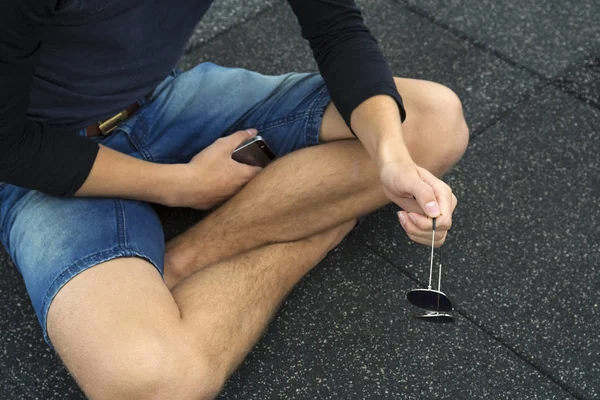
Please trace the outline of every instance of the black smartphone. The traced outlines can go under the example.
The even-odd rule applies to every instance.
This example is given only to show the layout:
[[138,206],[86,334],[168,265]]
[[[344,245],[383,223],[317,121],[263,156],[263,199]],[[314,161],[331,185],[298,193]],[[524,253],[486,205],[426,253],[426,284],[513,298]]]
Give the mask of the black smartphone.
[[277,157],[275,155],[261,136],[256,136],[241,144],[233,153],[232,157],[235,161],[249,165],[262,167],[266,166]]

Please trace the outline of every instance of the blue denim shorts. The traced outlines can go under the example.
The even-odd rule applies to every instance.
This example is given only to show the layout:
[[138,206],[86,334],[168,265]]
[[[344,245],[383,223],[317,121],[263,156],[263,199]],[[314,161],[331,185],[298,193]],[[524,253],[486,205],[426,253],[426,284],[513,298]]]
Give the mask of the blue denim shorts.
[[[295,73],[278,76],[267,76],[241,69],[224,68],[210,63],[204,63],[187,72],[175,71],[160,84],[149,99],[139,99],[141,109],[108,136],[93,139],[104,145],[137,158],[158,163],[184,163],[219,138],[241,129],[256,128],[278,156],[318,143],[319,132],[324,110],[331,100],[322,79],[317,73],[303,74]],[[47,342],[51,345],[46,330],[46,319],[51,302],[63,286],[78,274],[102,262],[121,257],[140,257],[147,260],[162,274],[164,261],[164,237],[161,224],[153,208],[144,202],[113,198],[58,198],[0,182],[0,239],[22,276]],[[85,129],[78,134],[85,135]]]

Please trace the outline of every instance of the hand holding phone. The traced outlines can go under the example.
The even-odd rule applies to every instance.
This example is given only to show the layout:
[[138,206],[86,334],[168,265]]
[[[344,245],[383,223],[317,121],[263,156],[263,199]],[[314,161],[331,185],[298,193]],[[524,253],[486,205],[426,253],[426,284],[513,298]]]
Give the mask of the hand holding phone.
[[275,154],[272,151],[261,136],[256,136],[243,143],[234,150],[232,157],[235,161],[254,166],[263,167],[267,166],[270,162],[276,158]]

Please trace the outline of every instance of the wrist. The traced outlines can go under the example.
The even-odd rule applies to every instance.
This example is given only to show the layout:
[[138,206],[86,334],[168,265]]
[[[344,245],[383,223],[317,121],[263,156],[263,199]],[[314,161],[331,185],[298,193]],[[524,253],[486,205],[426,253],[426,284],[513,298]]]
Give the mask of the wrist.
[[188,164],[161,164],[159,173],[157,175],[159,179],[154,188],[154,195],[157,203],[170,207],[184,206],[185,199],[189,197],[186,192],[186,188],[191,187],[191,172]]
[[380,170],[386,165],[391,163],[406,164],[415,164],[407,148],[402,135],[401,131],[396,134],[385,134],[380,136],[377,145],[377,157],[376,161]]
[[371,157],[378,165],[380,169],[385,165],[392,162],[407,164],[412,164],[414,163],[405,143],[403,135],[401,121],[398,117],[398,105],[391,96],[379,95],[371,98],[365,101],[355,109],[352,115],[352,126],[360,140]]

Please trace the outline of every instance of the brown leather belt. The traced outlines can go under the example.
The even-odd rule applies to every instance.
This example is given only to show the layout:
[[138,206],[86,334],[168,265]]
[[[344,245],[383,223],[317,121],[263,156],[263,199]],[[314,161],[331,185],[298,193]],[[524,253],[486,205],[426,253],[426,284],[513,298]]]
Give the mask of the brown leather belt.
[[[109,134],[118,127],[118,125],[126,120],[134,114],[141,108],[137,101],[115,115],[97,123],[89,125],[86,129],[86,135],[88,138],[100,136],[105,136]],[[145,100],[150,100],[154,91],[152,91],[145,96]]]

